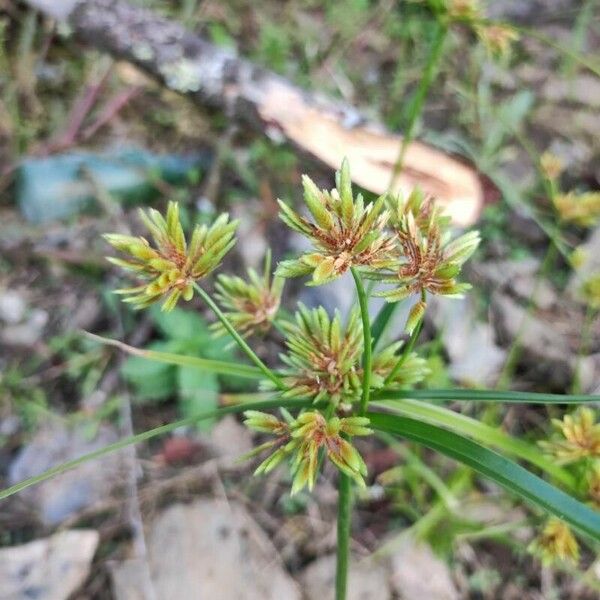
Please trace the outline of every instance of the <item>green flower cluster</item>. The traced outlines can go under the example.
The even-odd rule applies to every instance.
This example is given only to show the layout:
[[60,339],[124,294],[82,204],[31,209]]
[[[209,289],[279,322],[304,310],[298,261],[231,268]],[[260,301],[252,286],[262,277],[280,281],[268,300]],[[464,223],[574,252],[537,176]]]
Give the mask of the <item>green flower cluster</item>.
[[150,209],[147,214],[140,210],[140,217],[151,234],[156,246],[154,249],[146,238],[117,234],[107,234],[103,237],[117,250],[130,256],[126,259],[110,257],[107,259],[114,264],[134,273],[137,277],[147,281],[141,285],[118,290],[114,292],[125,296],[124,301],[132,304],[137,308],[143,308],[165,298],[162,308],[166,312],[173,309],[181,297],[185,300],[190,300],[193,296],[193,283],[213,272],[220,264],[222,259],[235,243],[234,236],[238,221],[229,222],[227,213],[222,215],[210,226],[197,225],[193,232],[188,246],[179,217],[179,208],[177,202],[169,202],[165,219],[157,210]]
[[[300,304],[294,322],[283,323],[281,327],[285,330],[288,353],[280,357],[287,367],[282,373],[287,389],[283,397],[298,397],[311,398],[316,402],[326,400],[336,405],[340,403],[347,405],[357,401],[361,394],[363,382],[363,372],[360,362],[364,346],[362,324],[357,310],[352,311],[344,327],[337,311],[331,319],[323,307],[311,310]],[[425,361],[412,352],[408,355],[402,369],[390,381],[386,381],[398,360],[396,353],[403,344],[399,341],[376,353],[373,359],[371,385],[374,389],[382,387],[385,381],[389,386],[402,386],[414,384],[422,380],[428,372]]]
[[381,197],[373,203],[366,205],[361,194],[353,196],[348,161],[344,160],[341,170],[336,173],[336,188],[330,191],[320,190],[308,176],[303,175],[304,201],[314,221],[308,220],[294,211],[279,199],[281,210],[280,217],[289,227],[307,237],[313,243],[314,251],[302,255],[298,258],[279,263],[276,274],[284,277],[294,277],[311,274],[313,279],[309,285],[319,285],[332,281],[345,273],[353,266],[365,271],[372,271],[391,265],[393,261],[394,240],[383,231],[389,215],[385,208],[385,196]]
[[[271,254],[268,250],[265,259],[263,274],[259,275],[253,268],[247,269],[248,281],[239,277],[222,274],[218,276],[216,287],[216,296],[220,303],[225,309],[225,315],[237,331],[247,336],[257,333],[265,334],[270,328],[279,308],[285,280],[279,277],[271,277]],[[217,336],[226,335],[226,330],[221,322],[217,322],[211,327]]]
[[353,478],[361,487],[365,486],[364,477],[367,473],[366,465],[358,452],[346,438],[369,435],[373,432],[369,427],[369,419],[365,417],[326,418],[317,410],[303,412],[295,419],[285,412],[286,421],[282,421],[273,415],[258,411],[249,410],[245,412],[245,424],[253,430],[274,435],[275,439],[269,441],[252,451],[251,456],[268,449],[274,449],[273,453],[257,467],[255,474],[267,474],[286,458],[290,458],[293,476],[292,495],[307,486],[309,490],[313,489],[318,472],[319,462],[319,452],[323,449],[326,455],[339,470]]

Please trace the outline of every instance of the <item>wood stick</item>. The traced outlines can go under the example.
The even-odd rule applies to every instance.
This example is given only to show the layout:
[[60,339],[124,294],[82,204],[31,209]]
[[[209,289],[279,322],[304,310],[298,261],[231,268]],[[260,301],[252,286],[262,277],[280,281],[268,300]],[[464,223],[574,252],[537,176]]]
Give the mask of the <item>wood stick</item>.
[[[300,89],[285,79],[238,56],[231,50],[218,47],[186,29],[180,24],[122,0],[26,0],[27,4],[54,18],[66,21],[80,40],[136,65],[171,89],[189,96],[200,105],[221,109],[231,118],[276,140],[288,142],[331,168],[339,168],[344,155],[349,158],[354,182],[377,194],[388,192],[402,140],[400,136],[388,132],[379,124],[368,119],[351,105]],[[478,218],[483,202],[483,187],[475,168],[422,142],[411,142],[405,155],[403,169],[392,192],[408,193],[416,186],[437,197],[458,225],[471,225]]]

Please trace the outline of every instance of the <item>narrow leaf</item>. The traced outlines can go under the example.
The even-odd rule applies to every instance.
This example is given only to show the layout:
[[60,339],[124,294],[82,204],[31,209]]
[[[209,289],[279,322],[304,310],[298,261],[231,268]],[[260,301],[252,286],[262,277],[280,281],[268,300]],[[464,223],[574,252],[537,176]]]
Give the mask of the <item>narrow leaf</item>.
[[374,429],[403,437],[416,442],[461,462],[516,494],[556,516],[597,541],[600,541],[600,513],[594,511],[572,497],[533,474],[514,462],[462,436],[433,425],[405,417],[378,413],[368,413],[371,425]]

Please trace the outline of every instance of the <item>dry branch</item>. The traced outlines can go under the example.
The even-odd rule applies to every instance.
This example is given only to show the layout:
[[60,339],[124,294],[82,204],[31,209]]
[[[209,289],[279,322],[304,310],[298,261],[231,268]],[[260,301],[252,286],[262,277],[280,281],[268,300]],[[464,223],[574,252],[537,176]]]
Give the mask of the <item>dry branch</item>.
[[[354,182],[376,193],[383,193],[390,185],[402,138],[387,132],[378,124],[368,120],[352,106],[304,91],[277,75],[236,56],[232,51],[214,46],[177,23],[121,0],[26,0],[27,4],[54,18],[67,21],[78,38],[82,41],[135,64],[170,88],[191,97],[200,105],[219,108],[232,118],[277,140],[286,141],[332,168],[339,168],[343,157],[349,157]],[[412,142],[406,152],[403,171],[397,180],[396,190],[409,191],[416,185],[438,197],[458,224],[469,225],[477,219],[483,202],[483,190],[479,177],[473,168],[424,143]]]

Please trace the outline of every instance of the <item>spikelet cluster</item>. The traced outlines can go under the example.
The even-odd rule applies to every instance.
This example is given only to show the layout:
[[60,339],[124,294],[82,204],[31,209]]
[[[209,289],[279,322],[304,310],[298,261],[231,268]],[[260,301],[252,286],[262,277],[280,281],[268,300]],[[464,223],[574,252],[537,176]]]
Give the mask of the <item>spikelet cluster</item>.
[[565,415],[562,420],[554,419],[553,424],[556,430],[556,434],[552,440],[538,442],[544,451],[555,457],[560,464],[567,464],[588,458],[600,458],[600,423],[596,423],[596,416],[594,411],[587,407],[583,407],[571,415]]
[[479,233],[475,231],[469,232],[453,240],[450,236],[449,225],[449,218],[443,216],[431,197],[427,197],[417,189],[405,199],[394,197],[388,199],[388,204],[391,215],[390,225],[395,233],[398,245],[397,257],[392,270],[376,276],[381,282],[394,285],[393,289],[377,294],[390,302],[396,302],[418,293],[422,299],[414,305],[408,318],[407,329],[411,333],[426,310],[426,293],[451,297],[461,297],[470,285],[458,282],[457,278],[465,262],[474,252],[480,241]]
[[[271,255],[269,250],[266,255],[263,273],[259,275],[252,267],[247,271],[248,279],[220,274],[217,279],[216,288],[216,296],[220,303],[224,307],[226,316],[238,332],[246,336],[258,333],[263,334],[269,330],[280,306],[282,292],[285,279],[278,277],[271,277]],[[225,335],[226,331],[222,323],[218,322],[211,326],[217,336]]]
[[138,286],[116,290],[116,293],[124,296],[124,301],[132,304],[137,308],[143,308],[164,299],[162,309],[166,311],[172,310],[180,299],[189,300],[193,297],[193,284],[207,275],[219,266],[224,255],[231,249],[235,242],[234,237],[237,221],[229,222],[227,214],[220,215],[211,226],[196,225],[188,245],[179,217],[179,208],[177,202],[169,202],[165,219],[157,210],[151,209],[146,213],[140,210],[140,217],[152,236],[155,246],[151,246],[147,238],[116,234],[106,234],[103,238],[117,250],[129,256],[125,259],[121,258],[109,257],[108,261],[133,273],[144,282]]
[[581,193],[569,192],[555,195],[553,199],[555,208],[561,220],[567,223],[572,223],[581,227],[594,227],[600,220],[600,192],[587,192]]
[[365,417],[349,417],[345,418],[333,417],[327,420],[319,411],[305,411],[293,420],[289,415],[287,421],[283,421],[272,415],[258,411],[245,411],[245,424],[253,430],[274,435],[274,439],[262,445],[252,453],[253,455],[268,449],[274,450],[256,469],[255,474],[267,474],[285,459],[290,459],[293,476],[292,495],[304,488],[313,489],[318,473],[320,451],[324,450],[326,456],[339,470],[353,478],[360,486],[365,487],[364,477],[367,473],[367,468],[360,454],[346,438],[369,435],[373,432],[369,427],[369,419]]
[[529,549],[533,554],[539,557],[543,564],[548,566],[563,562],[576,564],[579,559],[579,548],[578,543],[570,528],[564,522],[557,518],[551,517],[547,522],[541,534],[530,544]]
[[[300,303],[294,321],[281,325],[286,330],[288,353],[280,356],[286,367],[282,374],[287,390],[285,397],[311,398],[316,402],[327,401],[337,405],[341,403],[348,405],[358,400],[361,394],[364,373],[360,361],[364,345],[361,319],[357,310],[351,312],[348,321],[344,326],[338,311],[331,319],[324,308],[308,309]],[[371,386],[375,389],[382,386],[398,360],[394,354],[402,346],[401,341],[374,354]],[[422,380],[428,371],[424,360],[411,353],[404,362],[403,366],[388,384],[392,386],[411,385]]]
[[361,194],[353,195],[348,162],[344,160],[341,170],[336,173],[336,188],[330,191],[320,190],[308,176],[303,176],[304,200],[313,220],[301,216],[280,200],[281,218],[289,227],[308,238],[313,246],[313,251],[305,253],[298,258],[279,263],[276,274],[283,277],[294,277],[312,274],[312,280],[309,285],[319,285],[332,281],[345,273],[353,266],[365,271],[375,270],[391,265],[394,241],[384,230],[389,215],[385,208],[385,198],[381,197],[373,203],[366,205]]

